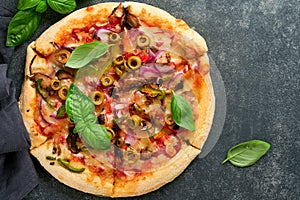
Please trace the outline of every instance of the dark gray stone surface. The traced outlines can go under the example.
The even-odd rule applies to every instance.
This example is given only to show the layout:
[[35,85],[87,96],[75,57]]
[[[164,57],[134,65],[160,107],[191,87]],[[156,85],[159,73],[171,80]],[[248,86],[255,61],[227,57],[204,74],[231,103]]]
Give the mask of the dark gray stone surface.
[[[161,8],[169,12],[177,18],[182,18],[192,27],[205,37],[209,47],[209,53],[216,63],[222,75],[225,85],[227,97],[227,115],[223,132],[217,144],[210,154],[203,159],[195,159],[184,173],[171,183],[154,192],[133,199],[251,199],[300,199],[300,180],[299,173],[300,155],[300,105],[300,79],[299,24],[300,4],[299,0],[219,0],[153,1],[142,1]],[[234,167],[228,163],[224,165],[220,164],[225,157],[228,149],[235,144],[252,139],[261,139],[269,142],[272,146],[268,153],[253,166],[246,168],[240,168]],[[25,199],[105,199],[80,192],[59,183],[35,161],[36,166],[41,182]],[[17,95],[19,95],[23,77],[25,57],[25,49],[29,42],[16,48],[8,73],[15,82],[17,87]],[[31,40],[33,40],[39,35],[50,25],[62,18],[63,16],[48,10],[43,17],[40,27]],[[77,0],[78,8],[105,1],[93,0]],[[1,0],[1,4],[15,11],[17,1]]]

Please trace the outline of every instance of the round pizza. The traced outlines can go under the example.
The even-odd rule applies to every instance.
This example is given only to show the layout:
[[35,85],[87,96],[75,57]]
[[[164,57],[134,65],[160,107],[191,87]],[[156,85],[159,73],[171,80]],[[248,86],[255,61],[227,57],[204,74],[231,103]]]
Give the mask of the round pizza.
[[35,41],[28,46],[25,73],[25,78],[19,103],[24,122],[31,139],[31,153],[51,175],[64,184],[81,191],[97,195],[116,197],[134,196],[144,194],[157,189],[177,177],[201,151],[210,131],[214,114],[215,102],[209,71],[209,64],[205,40],[182,20],[175,18],[163,10],[141,3],[125,2],[123,3],[102,3],[79,10],[64,18],[49,28]]

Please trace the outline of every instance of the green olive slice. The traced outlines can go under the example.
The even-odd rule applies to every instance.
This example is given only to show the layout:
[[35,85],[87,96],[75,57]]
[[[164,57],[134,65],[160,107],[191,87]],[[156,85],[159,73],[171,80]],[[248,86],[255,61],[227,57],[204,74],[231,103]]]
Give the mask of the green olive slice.
[[119,76],[122,76],[123,74],[123,72],[117,65],[114,69],[116,74]]
[[65,64],[69,58],[71,54],[68,50],[64,49],[61,49],[55,53],[54,56],[56,61],[62,64]]
[[141,66],[142,62],[140,57],[136,56],[132,56],[128,59],[127,64],[130,69],[137,69]]
[[106,129],[109,134],[111,140],[113,140],[115,138],[116,134],[115,133],[111,128],[107,127],[106,128]]
[[102,75],[100,82],[101,80],[101,84],[105,87],[111,86],[114,82],[114,78],[110,75],[104,75],[103,77]]
[[58,90],[62,87],[61,82],[60,80],[54,79],[51,81],[51,88],[54,90]]
[[115,58],[113,61],[113,62],[115,65],[119,65],[123,64],[124,60],[124,57],[121,55],[120,55],[116,57]]
[[94,104],[95,105],[101,105],[103,103],[104,99],[104,94],[99,91],[94,91],[90,93],[90,97],[92,101]]
[[59,99],[66,100],[66,98],[68,91],[68,86],[62,86],[58,91],[58,96],[61,98]]
[[146,35],[139,35],[136,40],[137,41],[137,45],[140,47],[145,47],[149,46],[150,42],[150,38]]
[[122,138],[118,138],[116,142],[116,144],[118,147],[122,147],[124,144],[125,143],[123,139]]
[[125,152],[124,151],[123,158],[127,163],[132,164],[139,160],[140,159],[140,155],[136,150],[132,148],[128,148]]
[[113,43],[115,43],[119,41],[121,40],[119,39],[121,39],[119,34],[115,33],[111,33],[109,36],[109,40]]

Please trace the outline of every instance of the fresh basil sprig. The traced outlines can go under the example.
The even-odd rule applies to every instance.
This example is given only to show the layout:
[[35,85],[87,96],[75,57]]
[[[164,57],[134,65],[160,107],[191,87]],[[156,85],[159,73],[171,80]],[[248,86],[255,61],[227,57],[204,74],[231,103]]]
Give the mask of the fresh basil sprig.
[[48,6],[46,0],[41,0],[36,7],[36,12],[41,13],[43,13],[47,10]]
[[22,44],[30,38],[38,27],[40,22],[41,17],[41,13],[43,13],[48,9],[48,5],[55,11],[62,14],[66,14],[72,12],[76,7],[76,0],[19,0],[17,7],[19,11],[15,15],[10,22],[8,28],[6,42],[6,46],[17,46]]
[[177,94],[173,91],[173,95],[171,101],[171,106],[172,118],[177,125],[181,127],[185,128],[191,131],[195,131],[195,127],[194,118],[191,106],[190,105],[184,97]]
[[15,46],[19,45],[23,43],[30,38],[33,33],[34,33],[38,26],[41,18],[41,14],[36,12],[34,9],[28,9],[30,10],[18,11],[16,14],[12,19],[8,27],[7,39],[6,44],[8,46]]
[[253,140],[245,142],[244,142],[237,145],[229,149],[227,157],[222,163],[223,164],[229,161],[234,165],[240,167],[247,167],[252,165],[258,160],[269,150],[270,146],[270,144],[266,142],[259,140]]
[[81,135],[84,141],[90,146],[95,149],[104,150],[111,150],[109,133],[107,132],[106,128],[101,125],[96,124],[97,117],[94,113],[94,105],[89,97],[87,97],[73,82],[68,91],[65,105],[66,107],[66,111],[70,119],[75,122],[75,127],[73,131],[75,133],[81,132]]
[[48,5],[55,11],[61,14],[65,14],[69,13],[75,9],[76,7],[76,1],[74,0],[47,0]]
[[17,8],[20,10],[24,10],[32,8],[36,6],[40,3],[41,0],[19,0],[18,3]]
[[88,64],[92,61],[100,57],[106,53],[111,45],[108,44],[100,41],[96,41],[89,43],[78,46],[72,53],[66,64],[67,67],[72,68],[80,68],[85,66]]

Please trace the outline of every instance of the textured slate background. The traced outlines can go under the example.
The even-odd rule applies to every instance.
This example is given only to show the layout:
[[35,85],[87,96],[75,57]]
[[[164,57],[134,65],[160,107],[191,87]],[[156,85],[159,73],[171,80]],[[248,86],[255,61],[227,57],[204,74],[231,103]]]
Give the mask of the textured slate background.
[[[132,199],[300,199],[300,179],[299,175],[300,151],[300,105],[299,97],[300,91],[299,41],[300,5],[299,0],[211,0],[187,1],[175,0],[152,1],[148,0],[143,2],[162,8],[178,18],[182,18],[206,38],[209,48],[209,53],[216,63],[222,75],[225,84],[227,99],[227,113],[225,125],[220,139],[215,147],[209,155],[203,159],[198,158],[192,162],[185,172],[171,183],[152,193]],[[270,151],[257,163],[251,167],[242,169],[234,167],[228,163],[224,165],[219,164],[225,157],[228,149],[235,144],[252,139],[262,139],[272,144]],[[106,199],[82,193],[61,184],[53,178],[35,161],[36,166],[41,182],[25,199]],[[23,77],[25,57],[25,49],[29,42],[16,48],[14,56],[7,74],[15,81],[17,88],[17,95],[19,95]],[[43,17],[40,27],[31,40],[33,40],[49,26],[64,16],[48,10]],[[78,8],[106,1],[92,0],[77,0]],[[17,0],[1,0],[2,5],[16,11]]]

